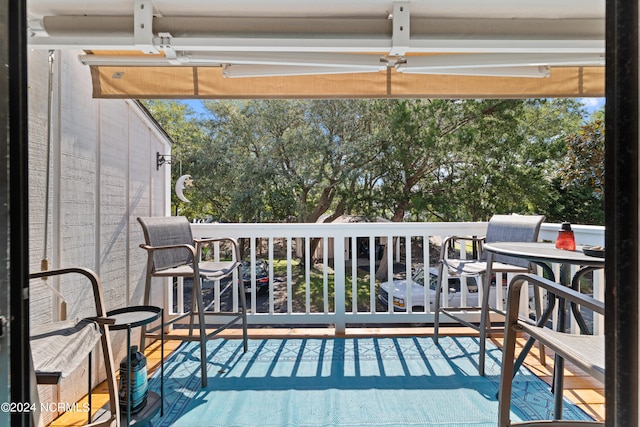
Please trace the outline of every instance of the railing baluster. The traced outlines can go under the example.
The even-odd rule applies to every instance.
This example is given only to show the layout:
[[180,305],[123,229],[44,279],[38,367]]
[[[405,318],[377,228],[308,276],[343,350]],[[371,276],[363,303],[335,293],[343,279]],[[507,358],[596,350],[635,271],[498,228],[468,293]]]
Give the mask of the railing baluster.
[[[393,289],[393,272],[394,268],[393,253],[394,244],[393,243],[393,236],[389,235],[386,237],[387,241],[386,248],[387,246],[387,280],[390,285],[389,289],[392,291]],[[388,309],[389,313],[394,313],[393,302],[393,296],[392,292],[388,297]]]
[[271,235],[268,240],[268,252],[269,266],[269,292],[268,290],[269,298],[269,313],[272,314],[274,313],[274,239]]
[[[250,257],[251,279],[251,289],[250,293],[251,297],[251,311],[255,313],[256,311],[256,250],[256,238],[251,236],[250,241]],[[238,279],[243,281],[243,278]]]
[[358,268],[357,245],[358,237],[351,237],[351,265],[352,287],[352,313],[358,313],[358,281],[357,272]]
[[[495,301],[491,301],[490,304],[494,304],[495,307],[499,310],[505,310],[504,303],[505,297],[502,284],[504,283],[503,274],[505,273],[496,273],[495,294]],[[525,286],[522,290],[521,296],[528,292]],[[507,283],[509,283],[511,275],[507,274]]]
[[[407,300],[406,304],[408,313],[413,312],[413,290],[412,286],[413,282],[412,267],[411,236],[408,234],[404,236],[405,242],[405,272],[407,287],[406,286],[407,292]],[[400,240],[400,238],[397,239]]]
[[287,313],[293,313],[293,308],[292,301],[293,303],[292,282],[292,239],[290,235],[286,240],[286,248],[285,248],[287,256]]
[[[177,313],[179,314],[183,314],[185,313],[184,306],[184,277],[178,277],[177,280]],[[173,298],[173,292],[171,292],[171,298]]]
[[424,234],[422,235],[423,243],[423,258],[422,262],[423,266],[424,282],[424,305],[426,313],[431,313],[431,301],[430,278],[430,236]]
[[425,233],[421,236],[422,240],[422,268],[424,276],[424,291],[422,295],[422,304],[424,308],[425,313],[431,313],[431,294],[429,276],[429,238]]
[[[602,301],[604,300],[604,268],[593,272],[593,297]],[[604,335],[604,316],[598,314],[594,314],[593,325],[593,335]]]
[[308,314],[310,313],[310,287],[311,283],[310,278],[311,258],[310,253],[310,248],[311,238],[305,236],[305,281],[306,285],[305,292],[305,313]]
[[[460,289],[460,306],[465,307],[469,306],[467,302],[468,294],[468,289],[467,285],[468,285],[467,277],[461,276],[459,277]],[[460,259],[467,259],[467,242],[468,241],[464,240],[460,242]],[[478,295],[480,299],[480,292]]]
[[[220,287],[220,282],[221,281],[217,280],[212,283],[214,295],[214,310],[219,311],[220,309],[220,294],[221,296]],[[215,262],[220,262],[220,245],[217,241],[213,245],[213,257]],[[234,307],[236,307],[235,303],[236,297],[234,293],[231,301],[234,301]]]
[[323,312],[327,315],[329,312],[329,305],[328,282],[328,268],[327,270],[329,238],[323,236],[323,264],[322,262],[323,270]]
[[370,312],[375,314],[376,310],[376,281],[375,274],[376,266],[375,268],[376,253],[375,238],[372,234],[369,237],[369,266],[370,288],[370,302],[371,308]]
[[[345,295],[346,288],[345,271],[345,256],[344,258],[345,248],[344,237],[340,236],[340,235],[333,239],[334,243],[334,301],[335,323],[335,329],[337,334],[343,334],[346,328],[345,305],[346,300]],[[325,264],[325,270],[327,270],[327,266]]]

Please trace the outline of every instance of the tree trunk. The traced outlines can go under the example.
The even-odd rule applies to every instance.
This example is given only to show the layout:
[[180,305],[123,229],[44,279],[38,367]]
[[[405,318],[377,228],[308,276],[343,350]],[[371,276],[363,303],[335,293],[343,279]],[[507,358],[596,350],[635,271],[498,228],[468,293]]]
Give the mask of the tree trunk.
[[[327,223],[332,222],[337,218],[344,214],[344,202],[345,201],[341,200],[336,207],[335,212],[327,217],[327,218],[323,221]],[[309,247],[310,252],[311,256],[311,265],[316,261],[316,257],[313,256],[318,248],[321,239],[317,238],[312,238]],[[299,262],[304,265],[305,260],[303,259]]]
[[[378,280],[382,281],[386,281],[388,277],[388,250],[391,248],[392,251],[395,246],[396,238],[395,236],[390,242],[388,238],[387,243],[384,248],[382,258],[378,267],[375,275]],[[403,220],[405,211],[405,203],[401,203],[397,208],[392,219],[393,222],[400,222]],[[393,265],[390,267],[393,268]]]

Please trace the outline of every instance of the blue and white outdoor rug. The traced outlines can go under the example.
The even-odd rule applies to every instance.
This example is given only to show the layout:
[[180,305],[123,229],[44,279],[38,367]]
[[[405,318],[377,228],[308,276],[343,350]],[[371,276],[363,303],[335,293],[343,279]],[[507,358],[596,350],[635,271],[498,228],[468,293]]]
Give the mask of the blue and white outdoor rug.
[[[165,414],[152,419],[151,426],[225,427],[238,426],[293,426],[297,427],[336,426],[388,426],[495,427],[498,408],[496,396],[499,384],[501,350],[489,346],[485,378],[477,372],[478,344],[477,338],[457,337],[441,338],[438,347],[429,336],[409,338],[287,339],[250,340],[248,353],[243,353],[241,340],[214,340],[207,343],[209,387],[201,388],[198,343],[184,343],[165,361]],[[548,385],[525,369],[521,369],[515,380],[511,420],[552,419],[553,398]],[[564,419],[590,419],[584,412],[566,401]],[[151,390],[160,391],[159,369],[150,381]]]

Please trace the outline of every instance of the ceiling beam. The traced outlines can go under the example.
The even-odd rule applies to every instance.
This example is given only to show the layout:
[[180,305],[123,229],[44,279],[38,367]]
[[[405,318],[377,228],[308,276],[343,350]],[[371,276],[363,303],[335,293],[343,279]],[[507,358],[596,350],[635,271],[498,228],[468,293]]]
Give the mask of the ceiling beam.
[[158,49],[154,46],[153,39],[153,6],[150,0],[135,0],[134,13],[134,24],[133,28],[134,34],[134,40],[137,47],[142,51],[149,54],[153,54],[158,53]]
[[605,62],[604,54],[548,53],[490,53],[486,54],[460,54],[417,56],[411,56],[397,66],[398,71],[406,71],[424,69],[433,70],[455,68],[513,67],[526,66],[603,66]]
[[183,54],[176,57],[167,58],[160,55],[108,55],[91,54],[79,56],[80,61],[86,65],[105,65],[109,66],[118,65],[152,66],[173,65],[206,66],[219,66],[225,64],[256,65],[298,66],[334,68],[338,67],[367,70],[380,71],[386,69],[388,65],[387,59],[382,55],[327,53],[293,53],[289,52],[279,53],[251,52],[199,52],[192,54]]
[[393,11],[390,17],[393,22],[392,31],[392,47],[389,53],[390,55],[399,56],[406,54],[410,47],[410,2],[395,2],[393,6]]
[[[329,52],[358,53],[386,53],[392,51],[391,39],[340,39],[292,38],[241,37],[235,38],[201,37],[187,38],[171,37],[171,47],[177,51],[209,51],[213,48],[218,51],[239,52],[255,51],[270,52]],[[431,38],[429,39],[411,40],[407,53],[543,53],[605,53],[605,40],[556,39],[552,40],[510,39],[488,39],[477,40],[442,38]],[[140,46],[136,44],[133,35],[128,37],[100,36],[88,36],[40,37],[29,38],[29,47],[36,49],[119,50],[140,50]],[[162,37],[154,37],[153,42],[158,50],[163,42]]]
[[85,65],[108,66],[160,66],[177,65],[200,66],[219,66],[227,64],[248,65],[348,68],[355,70],[382,71],[389,67],[395,67],[399,72],[430,73],[456,68],[461,69],[513,67],[568,66],[604,66],[604,56],[600,54],[575,54],[539,53],[529,54],[519,53],[459,54],[395,57],[387,57],[383,55],[331,53],[283,52],[274,53],[256,52],[207,52],[183,53],[177,56],[148,55],[98,54],[79,55],[79,60]]
[[[153,46],[157,51],[164,40],[159,34],[170,34],[172,49],[187,51],[205,51],[214,48],[219,51],[308,52],[349,52],[398,54],[416,52],[579,52],[604,53],[604,21],[600,19],[443,19],[410,17],[401,2],[395,4],[397,18],[392,20],[379,18],[224,18],[198,17],[152,17],[153,28],[149,30],[147,7],[135,17],[93,16],[49,16],[39,20],[29,22],[30,34],[28,41],[31,48],[55,49],[90,49],[140,50],[140,46]],[[144,22],[144,30],[133,30]],[[143,4],[150,0],[136,0]]]
[[551,70],[549,66],[501,66],[499,67],[455,68],[437,68],[433,69],[423,68],[411,68],[398,70],[405,74],[426,74],[442,75],[479,76],[508,77],[518,77],[541,78],[550,76]]

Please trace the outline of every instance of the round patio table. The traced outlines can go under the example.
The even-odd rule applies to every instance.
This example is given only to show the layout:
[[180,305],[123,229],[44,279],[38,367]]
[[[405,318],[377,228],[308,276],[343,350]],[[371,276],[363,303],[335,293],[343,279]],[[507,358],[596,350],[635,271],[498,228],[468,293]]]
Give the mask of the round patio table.
[[484,244],[482,249],[492,253],[516,257],[523,258],[540,265],[547,265],[548,262],[569,265],[576,265],[600,268],[603,268],[605,262],[604,258],[588,255],[583,252],[584,248],[588,248],[588,246],[578,245],[575,251],[559,249],[555,248],[555,243],[537,242],[494,242]]
[[[604,257],[600,257],[588,255],[583,252],[588,246],[578,245],[575,251],[559,249],[555,247],[555,243],[535,242],[497,242],[484,244],[483,249],[489,252],[488,262],[492,262],[494,254],[510,256],[525,259],[542,267],[550,280],[556,281],[555,274],[548,263],[555,263],[560,264],[560,278],[559,283],[568,286],[579,292],[579,280],[584,274],[604,267],[605,263]],[[583,333],[589,333],[588,328],[582,317],[577,306],[572,303],[572,310]],[[571,265],[577,265],[582,267],[571,278],[569,275]],[[564,325],[564,318],[561,323]]]

